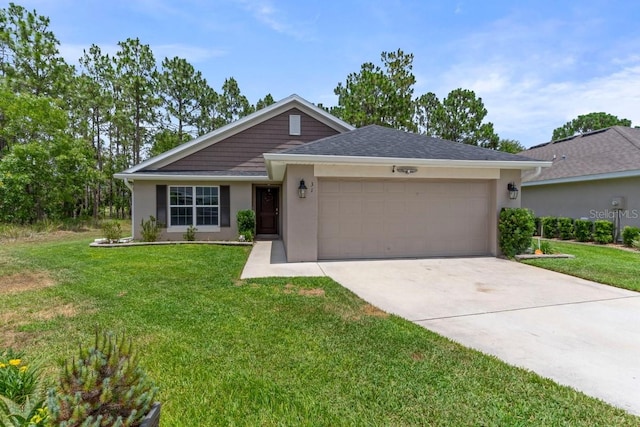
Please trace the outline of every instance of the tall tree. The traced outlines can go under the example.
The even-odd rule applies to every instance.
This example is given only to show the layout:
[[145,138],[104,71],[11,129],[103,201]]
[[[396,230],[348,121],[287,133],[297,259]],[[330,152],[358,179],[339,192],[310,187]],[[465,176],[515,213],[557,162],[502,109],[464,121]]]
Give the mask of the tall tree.
[[259,99],[256,103],[254,110],[256,111],[264,108],[275,103],[274,99],[270,93],[269,93],[263,98]]
[[358,127],[370,124],[376,124],[406,130],[418,130],[413,120],[415,109],[413,98],[413,86],[415,82],[415,77],[412,73],[413,54],[406,54],[399,49],[395,52],[382,52],[381,56],[382,68],[370,62],[363,63],[359,73],[352,73],[348,75],[345,84],[339,83],[334,92],[338,97],[338,106],[330,111],[344,120]]
[[118,43],[120,49],[116,54],[115,63],[118,83],[121,90],[121,102],[118,106],[131,121],[133,126],[133,132],[131,144],[131,163],[134,165],[139,163],[143,157],[145,146],[151,142],[157,121],[156,114],[156,109],[159,104],[159,99],[156,94],[155,81],[154,76],[156,71],[154,55],[149,45],[142,44],[139,39],[129,39]]
[[518,140],[512,139],[500,139],[497,150],[501,151],[506,152],[514,154],[520,153],[526,149]]
[[491,122],[483,123],[487,111],[481,99],[477,97],[473,91],[459,88],[452,91],[443,100],[440,106],[435,113],[434,135],[441,138],[472,145],[478,145],[486,148],[497,149],[499,140]]
[[189,139],[195,131],[195,127],[197,116],[200,112],[199,97],[202,87],[206,84],[200,71],[196,71],[188,61],[182,58],[176,57],[171,59],[165,58],[162,63],[162,72],[157,75],[157,88],[162,100],[161,108],[165,111],[163,128],[175,128],[178,144],[185,139]]
[[84,192],[84,185],[89,179],[93,166],[89,160],[90,154],[83,140],[73,138],[68,131],[68,115],[53,99],[28,93],[14,93],[7,89],[6,85],[1,85],[0,102],[0,110],[4,118],[0,132],[12,142],[0,160],[0,221],[27,223],[48,217],[59,218],[75,215],[80,207]]
[[41,95],[56,97],[66,93],[67,85],[74,71],[62,58],[59,54],[58,48],[59,42],[49,28],[50,19],[39,15],[34,11],[28,11],[23,7],[9,2],[9,8],[0,10],[0,75],[5,77],[10,87],[17,92],[29,92],[35,95]]
[[220,114],[219,125],[225,125],[245,116],[253,112],[253,108],[246,97],[242,95],[237,81],[232,76],[224,81],[222,88],[222,91],[218,99],[218,110]]
[[198,102],[200,109],[199,114],[196,118],[196,126],[198,136],[208,133],[225,124],[220,120],[218,111],[219,103],[219,99],[220,95],[203,80],[203,86],[199,89]]
[[576,118],[566,123],[562,126],[554,129],[552,136],[552,140],[556,140],[570,137],[575,135],[605,128],[616,125],[630,127],[631,125],[631,120],[627,119],[621,119],[616,116],[603,112],[595,112],[583,115],[580,115]]
[[415,112],[414,121],[418,132],[431,136],[435,136],[435,122],[438,110],[441,106],[440,102],[435,94],[431,92],[420,96],[415,99]]

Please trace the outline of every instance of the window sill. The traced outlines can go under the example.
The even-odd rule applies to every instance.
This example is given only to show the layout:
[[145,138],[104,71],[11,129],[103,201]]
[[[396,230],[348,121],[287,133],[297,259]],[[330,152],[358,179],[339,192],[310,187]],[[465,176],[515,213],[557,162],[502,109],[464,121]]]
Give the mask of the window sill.
[[[196,232],[220,232],[220,227],[218,226],[196,226]],[[188,231],[189,226],[173,226],[167,228],[167,233],[184,233]]]

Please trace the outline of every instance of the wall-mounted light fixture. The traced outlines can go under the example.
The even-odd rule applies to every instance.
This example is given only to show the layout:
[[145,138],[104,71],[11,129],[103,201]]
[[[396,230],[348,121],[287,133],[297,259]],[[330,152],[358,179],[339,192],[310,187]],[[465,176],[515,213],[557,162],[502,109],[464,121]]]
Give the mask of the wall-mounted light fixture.
[[507,188],[509,193],[509,197],[512,201],[513,200],[517,199],[519,191],[514,182],[509,182]]
[[302,179],[300,182],[298,189],[298,194],[299,198],[306,198],[307,186],[306,188],[305,181]]
[[395,164],[392,168],[392,173],[398,172],[399,173],[412,174],[418,171],[416,167],[406,166],[395,166]]

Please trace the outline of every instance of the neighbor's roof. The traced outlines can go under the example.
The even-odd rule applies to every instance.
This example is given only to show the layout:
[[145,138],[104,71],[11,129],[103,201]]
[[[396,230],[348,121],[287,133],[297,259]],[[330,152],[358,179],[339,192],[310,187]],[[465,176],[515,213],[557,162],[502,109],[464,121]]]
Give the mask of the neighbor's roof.
[[523,182],[529,185],[539,185],[616,178],[631,176],[640,176],[640,129],[618,126],[611,127],[556,141],[540,144],[520,153],[520,155],[539,160],[553,161],[552,166],[543,170],[539,175],[527,173],[523,176]]
[[531,158],[408,132],[374,125],[364,127],[318,140],[279,152],[265,153],[264,156],[270,176],[277,178],[282,175],[286,164],[356,164],[377,165],[398,163],[402,165],[413,166],[523,169],[549,166],[551,162],[542,162]]

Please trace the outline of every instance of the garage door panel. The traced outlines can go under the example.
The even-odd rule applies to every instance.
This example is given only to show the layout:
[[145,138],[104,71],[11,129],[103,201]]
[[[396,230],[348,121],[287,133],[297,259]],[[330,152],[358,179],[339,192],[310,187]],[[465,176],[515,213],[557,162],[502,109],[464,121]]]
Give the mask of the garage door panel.
[[396,181],[347,179],[343,180],[321,179],[319,183],[319,222],[318,251],[320,259],[443,256],[470,255],[486,255],[488,251],[489,197],[489,181],[440,181],[410,180]]

